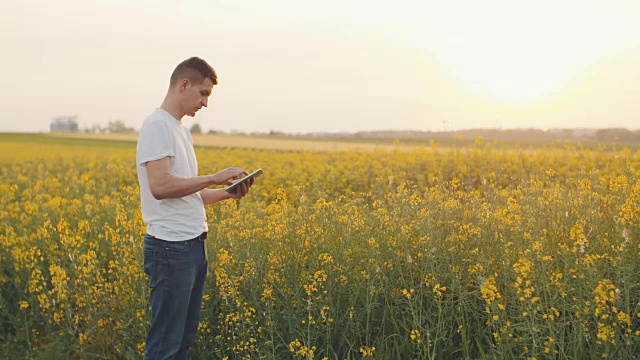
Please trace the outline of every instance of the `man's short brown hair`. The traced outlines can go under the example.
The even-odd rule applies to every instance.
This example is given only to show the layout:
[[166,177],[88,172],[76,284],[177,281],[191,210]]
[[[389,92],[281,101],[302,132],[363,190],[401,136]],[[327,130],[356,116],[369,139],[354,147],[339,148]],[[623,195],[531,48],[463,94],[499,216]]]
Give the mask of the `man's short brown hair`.
[[178,82],[185,78],[196,84],[200,84],[205,78],[209,78],[215,86],[217,83],[217,76],[213,68],[204,60],[198,57],[192,57],[180,63],[174,70],[170,79],[170,86],[174,86]]

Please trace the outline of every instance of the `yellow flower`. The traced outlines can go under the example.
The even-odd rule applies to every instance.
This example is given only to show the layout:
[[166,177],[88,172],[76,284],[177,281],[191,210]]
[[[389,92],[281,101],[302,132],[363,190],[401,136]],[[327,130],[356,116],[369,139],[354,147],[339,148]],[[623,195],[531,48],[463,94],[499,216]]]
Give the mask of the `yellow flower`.
[[421,343],[421,335],[419,331],[415,329],[412,329],[410,333],[410,337],[412,341],[417,343]]
[[363,354],[363,357],[373,357],[374,353],[376,349],[375,347],[370,347],[364,346],[359,349],[359,352]]
[[496,280],[492,277],[488,277],[483,283],[480,288],[482,296],[488,304],[490,304],[497,299],[502,298],[496,286]]
[[599,281],[597,286],[595,290],[594,289],[596,308],[594,313],[597,317],[599,315],[604,318],[608,317],[609,303],[613,303],[615,300],[615,292],[616,288],[610,280],[606,279]]
[[413,292],[414,294],[414,289],[406,290],[408,289],[402,289],[401,292],[402,296],[408,299],[411,299]]
[[441,284],[436,284],[433,288],[432,290],[436,295],[441,297],[443,293],[444,292],[448,289],[447,288],[440,285]]

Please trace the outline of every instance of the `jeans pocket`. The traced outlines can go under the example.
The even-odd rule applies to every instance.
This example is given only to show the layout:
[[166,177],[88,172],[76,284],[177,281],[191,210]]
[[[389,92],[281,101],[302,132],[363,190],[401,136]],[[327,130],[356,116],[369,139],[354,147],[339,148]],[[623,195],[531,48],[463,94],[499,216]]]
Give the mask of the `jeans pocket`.
[[176,241],[174,242],[170,241],[166,241],[163,245],[164,249],[169,253],[185,253],[191,251],[193,241]]
[[144,261],[143,268],[144,272],[148,275],[149,279],[149,287],[154,288],[158,284],[159,280],[159,275],[157,270],[158,264],[158,251],[154,249],[143,249],[144,257]]

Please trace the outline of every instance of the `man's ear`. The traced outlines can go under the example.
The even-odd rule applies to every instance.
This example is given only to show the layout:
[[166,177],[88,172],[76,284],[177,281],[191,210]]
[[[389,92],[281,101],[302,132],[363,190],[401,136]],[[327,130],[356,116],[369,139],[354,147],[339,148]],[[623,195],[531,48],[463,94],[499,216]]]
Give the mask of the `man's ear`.
[[180,92],[182,92],[186,90],[191,84],[188,78],[184,78],[180,83],[180,87],[179,88]]

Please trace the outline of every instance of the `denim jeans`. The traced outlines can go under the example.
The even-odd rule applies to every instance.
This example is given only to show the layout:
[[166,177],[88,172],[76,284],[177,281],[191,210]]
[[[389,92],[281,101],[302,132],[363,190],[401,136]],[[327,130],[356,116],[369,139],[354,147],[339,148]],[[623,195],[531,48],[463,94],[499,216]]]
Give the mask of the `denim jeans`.
[[151,315],[151,325],[147,335],[144,359],[186,359],[188,350],[195,340],[197,336],[204,285],[208,267],[205,238],[206,233],[194,239],[185,241],[166,241],[158,239],[148,234],[144,235],[144,271],[149,276]]

